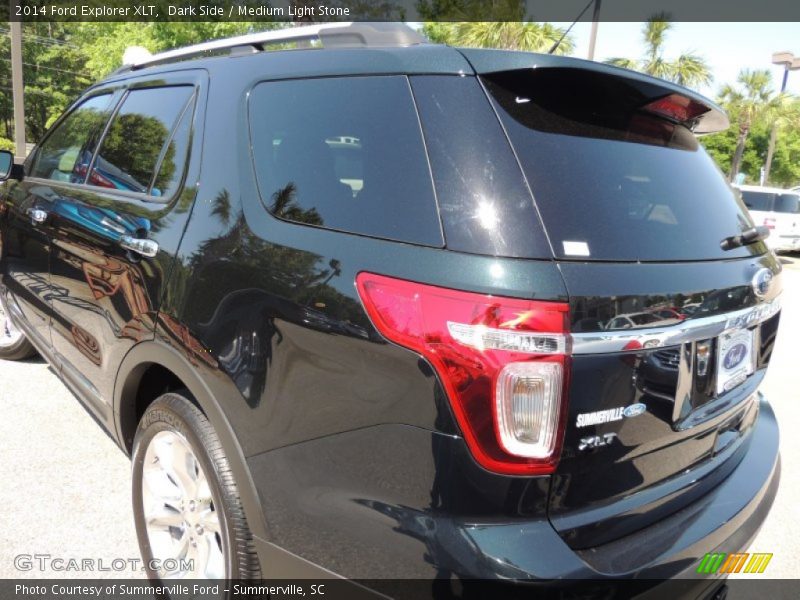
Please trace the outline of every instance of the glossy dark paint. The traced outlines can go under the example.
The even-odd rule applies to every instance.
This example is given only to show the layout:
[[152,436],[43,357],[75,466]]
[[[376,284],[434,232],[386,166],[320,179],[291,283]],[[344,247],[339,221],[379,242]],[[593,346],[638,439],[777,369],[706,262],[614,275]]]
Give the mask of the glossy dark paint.
[[[417,246],[284,222],[269,215],[259,197],[249,146],[247,91],[263,80],[351,74],[470,75],[471,67],[457,51],[441,47],[395,50],[340,50],[260,54],[165,66],[112,78],[111,87],[128,82],[195,80],[201,89],[189,170],[182,195],[165,205],[133,195],[32,180],[10,185],[3,202],[2,242],[16,251],[3,257],[3,281],[18,304],[38,305],[45,321],[52,317],[54,343],[36,343],[50,361],[66,364],[61,374],[87,405],[107,406],[100,419],[128,452],[136,425],[138,385],[154,364],[170,370],[190,391],[219,434],[239,484],[248,521],[255,534],[266,575],[286,577],[289,568],[331,571],[344,576],[533,578],[580,577],[608,574],[676,575],[707,551],[728,543],[740,549],[759,527],[777,486],[777,427],[766,403],[755,421],[755,402],[742,402],[741,420],[709,421],[697,445],[686,446],[687,465],[714,446],[726,471],[706,464],[709,478],[692,487],[687,481],[667,482],[677,489],[698,491],[688,509],[669,502],[664,487],[653,486],[650,501],[621,490],[658,482],[660,477],[632,463],[619,470],[614,481],[597,490],[575,477],[582,468],[574,454],[576,432],[568,427],[563,468],[553,477],[517,478],[491,474],[478,467],[464,445],[434,372],[421,357],[387,342],[372,328],[353,285],[358,272],[367,271],[441,286],[498,295],[570,302],[575,322],[626,313],[628,304],[681,306],[675,293],[705,295],[747,285],[753,261],[650,265],[585,264],[496,257]],[[59,211],[48,231],[23,227],[23,201],[48,196],[71,204],[115,210],[125,219],[147,219],[162,251],[154,260],[134,260],[96,230],[65,218],[71,211]],[[569,419],[586,403],[592,411],[620,402],[610,394],[599,398],[580,386],[596,389],[599,365],[609,380],[628,381],[635,367],[621,357],[575,357]],[[106,276],[113,260],[135,295],[95,298],[84,275],[86,264],[102,264]],[[44,261],[52,260],[59,287],[45,284],[42,301],[16,277],[10,256],[21,259],[25,274],[50,273]],[[76,323],[97,340],[99,365],[66,338]],[[669,513],[673,534],[653,543],[648,525]],[[649,544],[648,560],[632,558],[613,539]],[[563,541],[580,548],[600,544],[595,565]],[[667,427],[665,413],[638,416],[655,428]],[[633,431],[634,422],[619,438],[640,444],[643,432]],[[627,398],[641,391],[621,382],[617,391]],[[756,260],[778,272],[778,263],[766,254]],[[86,373],[92,381],[74,383],[71,372]],[[715,490],[698,497],[723,475],[731,473]],[[734,441],[716,447],[717,431]],[[755,391],[756,376],[745,390]]]

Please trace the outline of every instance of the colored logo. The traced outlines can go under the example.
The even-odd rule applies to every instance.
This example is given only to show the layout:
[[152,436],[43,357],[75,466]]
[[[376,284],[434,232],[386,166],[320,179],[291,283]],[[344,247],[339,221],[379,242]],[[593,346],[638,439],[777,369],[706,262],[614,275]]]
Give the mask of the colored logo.
[[708,574],[726,574],[743,572],[746,573],[763,573],[770,561],[773,555],[772,553],[707,553],[701,561],[696,571],[697,573]]
[[645,404],[641,403],[637,403],[626,407],[623,411],[623,414],[626,418],[630,418],[638,416],[644,413],[647,408]]
[[752,287],[756,296],[759,297],[763,297],[768,293],[773,277],[772,271],[766,268],[762,268],[757,271],[751,282]]
[[745,345],[741,343],[737,343],[728,350],[723,360],[724,367],[729,370],[732,369],[741,363],[744,359],[748,350]]

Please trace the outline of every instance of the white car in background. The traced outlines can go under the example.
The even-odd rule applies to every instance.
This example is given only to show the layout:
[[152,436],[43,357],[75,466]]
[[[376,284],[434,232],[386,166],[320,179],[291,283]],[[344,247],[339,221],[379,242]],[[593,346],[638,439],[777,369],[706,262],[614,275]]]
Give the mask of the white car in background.
[[763,225],[770,229],[770,236],[766,239],[767,246],[776,251],[800,251],[800,191],[768,187],[742,185],[737,186],[756,226]]

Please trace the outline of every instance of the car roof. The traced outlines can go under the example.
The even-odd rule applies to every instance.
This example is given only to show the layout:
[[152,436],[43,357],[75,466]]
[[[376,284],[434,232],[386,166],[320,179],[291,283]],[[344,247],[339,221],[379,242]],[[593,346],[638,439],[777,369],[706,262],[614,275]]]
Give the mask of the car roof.
[[744,191],[748,191],[768,193],[781,193],[779,194],[795,192],[797,190],[793,190],[775,187],[766,186],[746,185],[737,185],[733,186],[739,189]]

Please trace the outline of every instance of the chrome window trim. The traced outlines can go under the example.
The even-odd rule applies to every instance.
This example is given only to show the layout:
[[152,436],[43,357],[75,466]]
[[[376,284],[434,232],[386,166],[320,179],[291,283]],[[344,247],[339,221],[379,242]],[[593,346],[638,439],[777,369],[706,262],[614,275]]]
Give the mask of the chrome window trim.
[[687,320],[665,327],[628,330],[573,333],[571,337],[571,355],[577,355],[614,353],[644,349],[668,347],[715,337],[730,329],[749,327],[754,326],[772,317],[781,310],[780,296],[768,302],[764,302],[752,307],[731,312]]

